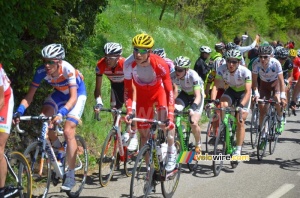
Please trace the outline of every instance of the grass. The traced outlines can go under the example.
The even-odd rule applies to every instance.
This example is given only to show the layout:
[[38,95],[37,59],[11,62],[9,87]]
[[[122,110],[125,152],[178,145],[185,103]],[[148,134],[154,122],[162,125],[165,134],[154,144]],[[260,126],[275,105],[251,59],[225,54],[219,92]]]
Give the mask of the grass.
[[[101,153],[101,146],[112,124],[112,116],[107,113],[101,113],[101,122],[94,120],[93,107],[95,104],[94,94],[95,80],[95,69],[97,61],[103,56],[103,47],[105,43],[109,41],[122,43],[123,49],[123,56],[126,57],[132,53],[132,47],[131,43],[132,39],[135,35],[143,32],[152,35],[155,41],[155,48],[165,48],[168,58],[174,60],[176,57],[181,55],[190,57],[193,66],[199,55],[199,46],[204,45],[209,46],[213,49],[214,44],[218,42],[215,36],[204,27],[190,23],[185,26],[179,25],[183,17],[175,16],[172,12],[168,11],[164,14],[162,22],[159,19],[161,8],[153,5],[152,3],[146,1],[138,4],[133,1],[115,0],[109,2],[108,8],[102,13],[97,16],[96,34],[87,41],[82,51],[82,65],[79,70],[84,74],[88,95],[85,110],[82,119],[84,124],[78,128],[78,133],[84,137],[89,146],[93,158]],[[109,108],[110,90],[110,83],[105,76],[102,90],[102,94],[104,101],[104,106]],[[207,120],[203,115],[202,122]]]

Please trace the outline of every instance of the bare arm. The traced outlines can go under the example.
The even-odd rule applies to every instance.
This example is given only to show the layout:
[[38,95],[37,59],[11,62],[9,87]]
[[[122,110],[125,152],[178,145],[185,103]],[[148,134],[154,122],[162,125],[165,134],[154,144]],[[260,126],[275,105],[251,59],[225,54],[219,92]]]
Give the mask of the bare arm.
[[218,91],[218,88],[222,88],[222,79],[215,79],[214,81],[214,85],[212,89],[211,95],[211,99],[214,100],[216,99]]
[[29,89],[28,93],[27,94],[23,100],[22,100],[20,104],[23,105],[24,105],[25,108],[28,108],[30,105],[32,101],[34,96],[37,89],[36,87],[31,86]]
[[95,99],[99,97],[101,98],[101,94],[102,80],[102,76],[100,76],[96,75],[96,82],[95,86],[94,95]]
[[245,94],[243,98],[240,103],[244,106],[245,106],[250,99],[251,95],[251,87],[252,83],[251,82],[247,82],[245,85]]
[[3,108],[4,104],[4,86],[0,86],[0,110]]

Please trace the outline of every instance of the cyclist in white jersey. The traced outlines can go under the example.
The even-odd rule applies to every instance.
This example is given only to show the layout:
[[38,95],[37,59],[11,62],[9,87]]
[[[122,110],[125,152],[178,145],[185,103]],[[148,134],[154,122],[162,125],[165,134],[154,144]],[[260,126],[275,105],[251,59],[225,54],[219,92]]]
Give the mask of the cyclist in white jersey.
[[[286,97],[284,80],[283,75],[282,67],[279,61],[271,56],[273,51],[272,47],[269,45],[267,46],[260,46],[258,50],[259,58],[254,61],[252,65],[252,76],[253,82],[252,87],[254,91],[254,96],[257,98],[263,98],[270,99],[272,96],[277,101],[282,103],[284,107],[286,103]],[[268,105],[259,104],[260,113],[260,117],[259,122],[261,127],[262,121],[267,111]],[[283,126],[284,122],[281,122],[283,120],[280,104],[276,105],[277,112],[279,116],[277,119],[280,121]],[[260,86],[258,91],[257,80],[259,74],[260,80]],[[262,134],[265,135],[265,133]]]
[[[233,49],[226,52],[226,63],[218,68],[217,73],[215,80],[215,84],[214,86],[218,87],[223,85],[223,80],[229,87],[224,93],[221,97],[220,101],[221,103],[221,107],[225,107],[234,105],[239,111],[237,114],[237,119],[239,120],[239,113],[242,112],[242,121],[237,122],[237,135],[236,133],[237,141],[237,146],[235,151],[232,155],[241,155],[241,150],[245,135],[245,128],[244,124],[248,114],[250,105],[251,87],[251,74],[250,70],[240,64],[241,58],[242,60],[242,55],[240,51],[235,49]],[[213,91],[211,95],[211,99],[215,100],[217,95],[217,89],[213,89]],[[209,106],[213,106],[213,104],[209,104]],[[233,103],[237,103],[236,105]]]
[[195,151],[196,152],[195,159],[199,155],[201,155],[201,130],[199,124],[198,125],[203,110],[204,98],[204,88],[203,82],[196,71],[190,69],[191,62],[189,58],[181,56],[178,56],[174,61],[175,68],[175,72],[171,76],[172,82],[174,87],[180,87],[180,92],[175,101],[175,109],[179,110],[188,106],[190,106],[190,110],[189,108],[192,123],[191,123],[192,132],[195,138],[195,146],[196,144]]

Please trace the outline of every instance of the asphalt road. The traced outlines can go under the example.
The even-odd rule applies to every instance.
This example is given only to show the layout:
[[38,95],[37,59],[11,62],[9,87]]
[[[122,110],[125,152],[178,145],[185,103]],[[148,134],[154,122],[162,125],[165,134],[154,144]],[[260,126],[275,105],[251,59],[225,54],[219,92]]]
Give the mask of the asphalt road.
[[[249,129],[246,130],[246,135],[243,148],[243,154],[250,155],[250,161],[240,162],[237,168],[233,169],[227,161],[224,168],[218,177],[214,177],[211,167],[212,162],[200,162],[199,166],[193,173],[189,173],[187,168],[183,167],[178,187],[173,197],[176,198],[213,197],[234,198],[256,198],[260,197],[265,198],[277,198],[281,197],[288,198],[300,198],[300,122],[299,116],[287,117],[287,122],[284,133],[279,137],[279,141],[276,147],[275,153],[271,156],[267,151],[267,155],[262,161],[258,161],[256,155],[256,149],[252,149],[250,142]],[[124,197],[129,197],[130,178],[127,178],[123,172],[119,171],[115,172],[112,180],[107,187],[102,188],[99,184],[98,173],[95,171],[90,173],[84,189],[80,197],[92,198],[113,197],[111,198]],[[59,188],[51,188],[48,197],[68,197],[63,193],[59,193]],[[162,197],[160,186],[159,184],[156,189],[156,193],[152,193],[150,197]],[[202,141],[205,142],[206,124],[201,127],[202,133]],[[248,124],[247,128],[251,127]],[[300,114],[298,109],[298,115]]]

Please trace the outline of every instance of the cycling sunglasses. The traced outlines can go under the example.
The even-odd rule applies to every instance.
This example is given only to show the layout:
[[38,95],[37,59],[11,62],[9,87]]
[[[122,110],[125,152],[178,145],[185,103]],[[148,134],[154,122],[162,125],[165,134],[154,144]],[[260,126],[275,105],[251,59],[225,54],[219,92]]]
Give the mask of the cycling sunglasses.
[[120,57],[110,56],[105,56],[104,58],[107,60],[115,60],[119,58]]
[[231,64],[229,63],[236,64],[240,61],[236,60],[227,60],[228,63]]
[[263,59],[267,59],[271,56],[269,55],[263,55],[265,56],[260,55],[259,58]]
[[133,48],[134,52],[139,53],[142,55],[148,53],[149,51],[149,49],[145,49]]
[[52,65],[58,63],[58,61],[48,60],[49,61],[43,60],[43,62],[46,66],[47,64]]
[[184,71],[186,69],[183,69],[175,68],[175,71],[180,73]]

